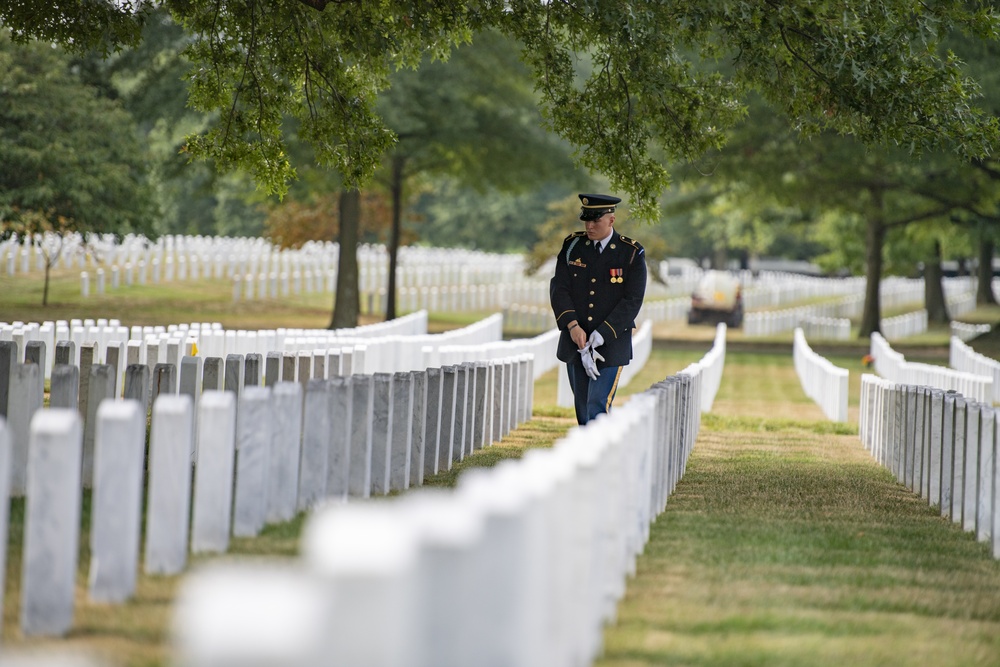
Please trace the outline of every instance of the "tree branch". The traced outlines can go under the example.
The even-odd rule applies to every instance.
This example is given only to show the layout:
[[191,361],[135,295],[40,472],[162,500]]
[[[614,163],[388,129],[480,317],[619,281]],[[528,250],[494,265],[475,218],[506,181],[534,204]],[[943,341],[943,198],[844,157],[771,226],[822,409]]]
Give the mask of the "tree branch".
[[345,4],[348,2],[353,2],[357,0],[298,0],[303,4],[318,11],[322,12],[331,2],[335,4]]

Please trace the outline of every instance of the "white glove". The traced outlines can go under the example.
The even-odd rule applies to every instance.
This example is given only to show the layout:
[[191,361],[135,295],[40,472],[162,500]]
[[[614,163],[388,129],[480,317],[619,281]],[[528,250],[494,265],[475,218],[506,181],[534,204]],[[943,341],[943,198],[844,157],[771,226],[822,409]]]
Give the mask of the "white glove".
[[596,365],[596,361],[603,361],[606,359],[596,351],[592,346],[591,351],[591,355]]
[[590,345],[589,344],[579,351],[585,371],[591,380],[596,380],[600,374],[597,369]]
[[[597,347],[603,345],[604,341],[603,336],[596,330],[590,334],[589,340],[589,344],[592,349],[596,350]],[[601,359],[603,360],[603,356]]]

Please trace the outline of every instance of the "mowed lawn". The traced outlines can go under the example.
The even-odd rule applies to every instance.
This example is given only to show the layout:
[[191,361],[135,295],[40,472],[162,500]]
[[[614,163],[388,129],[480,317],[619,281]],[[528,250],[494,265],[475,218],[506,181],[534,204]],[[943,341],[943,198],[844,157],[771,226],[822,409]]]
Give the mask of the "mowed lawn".
[[[750,667],[761,666],[1000,665],[1000,562],[992,559],[988,547],[959,530],[874,463],[858,441],[854,426],[832,426],[802,395],[789,362],[774,355],[730,354],[713,415],[706,416],[686,473],[651,532],[651,538],[619,610],[618,622],[606,632],[606,651],[598,667],[635,667],[651,665]],[[852,378],[852,395],[856,396],[857,378]]]

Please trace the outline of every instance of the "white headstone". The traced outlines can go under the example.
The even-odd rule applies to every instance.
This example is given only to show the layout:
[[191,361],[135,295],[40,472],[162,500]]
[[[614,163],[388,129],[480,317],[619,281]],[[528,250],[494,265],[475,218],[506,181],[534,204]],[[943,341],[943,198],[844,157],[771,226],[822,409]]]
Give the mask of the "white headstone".
[[[11,433],[4,419],[0,416],[0,535],[7,536],[9,529],[9,513],[10,503],[6,500],[10,495],[12,445]],[[0,590],[5,590],[7,549],[3,547],[0,551]],[[2,630],[2,617],[0,617],[0,630]]]
[[236,428],[236,398],[234,393],[222,391],[205,391],[198,405],[197,435],[198,449],[197,473],[195,477],[194,504],[192,518],[191,547],[192,553],[224,553],[228,547],[231,520]]
[[418,545],[413,527],[398,510],[385,503],[349,503],[323,507],[311,516],[303,535],[303,555],[309,571],[316,574],[330,599],[337,602],[326,621],[328,631],[324,657],[328,665],[364,665],[368,667],[411,667],[417,644],[415,571]]
[[187,561],[191,480],[191,460],[193,448],[193,401],[188,395],[160,394],[153,403],[150,437],[148,498],[146,513],[145,572],[151,574],[176,574],[183,570]]
[[94,478],[91,517],[90,598],[102,602],[123,602],[134,594],[139,555],[146,417],[144,408],[138,401],[130,400],[117,401],[105,399],[98,408],[95,443]]
[[73,619],[75,580],[77,571],[81,497],[82,422],[76,410],[55,408],[37,412],[31,422],[25,518],[21,600],[21,628],[25,635],[62,636],[71,628]]
[[272,444],[267,479],[267,522],[288,521],[294,517],[297,509],[299,465],[301,446],[303,393],[301,385],[295,382],[280,381],[274,386],[272,396],[273,412]]
[[328,460],[333,426],[332,419],[332,389],[325,379],[308,380],[305,393],[304,417],[297,506],[300,511],[310,508],[325,498],[328,473]]
[[237,461],[233,521],[233,535],[239,537],[256,536],[265,524],[266,510],[266,476],[269,470],[269,461],[272,438],[271,393],[269,389],[257,386],[247,386],[239,397],[236,434],[237,442]]

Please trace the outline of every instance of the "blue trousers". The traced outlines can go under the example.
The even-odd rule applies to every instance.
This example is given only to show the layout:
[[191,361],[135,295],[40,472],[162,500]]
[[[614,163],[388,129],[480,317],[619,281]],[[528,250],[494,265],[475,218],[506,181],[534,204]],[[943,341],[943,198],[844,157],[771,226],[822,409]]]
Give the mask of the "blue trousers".
[[574,405],[578,424],[582,425],[596,418],[599,414],[609,412],[616,393],[622,366],[607,367],[600,370],[600,374],[596,380],[591,380],[581,365],[568,363],[567,367],[568,377],[574,396]]

